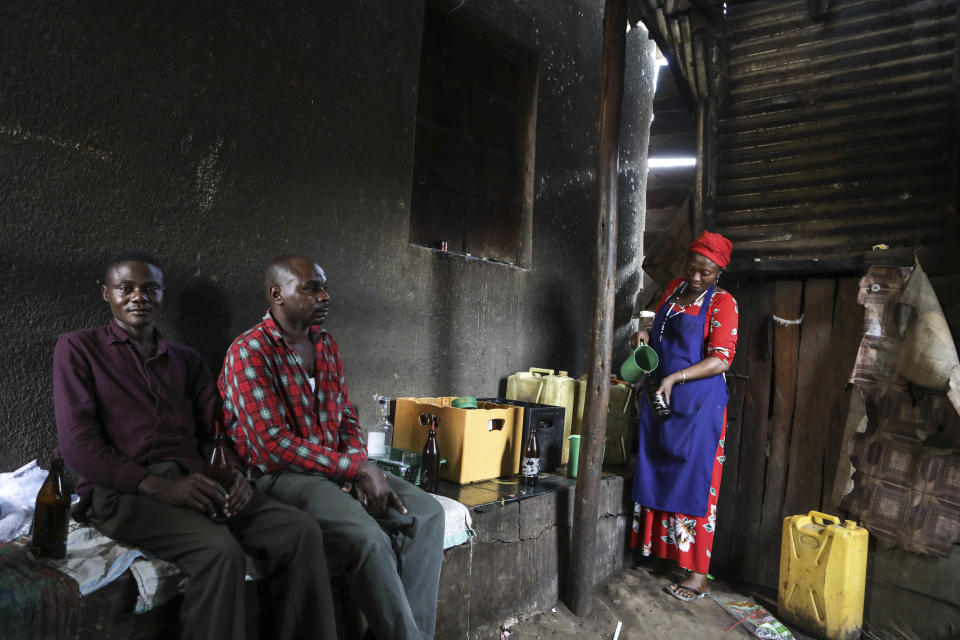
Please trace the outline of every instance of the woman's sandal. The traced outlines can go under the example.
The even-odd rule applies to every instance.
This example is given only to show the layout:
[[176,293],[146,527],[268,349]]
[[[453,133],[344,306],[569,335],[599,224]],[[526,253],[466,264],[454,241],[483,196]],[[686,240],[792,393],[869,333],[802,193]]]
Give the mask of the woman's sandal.
[[[709,592],[701,592],[693,588],[674,583],[664,587],[663,590],[675,598],[683,602],[687,602],[703,598],[709,595]],[[695,594],[692,596],[680,593],[680,589]]]

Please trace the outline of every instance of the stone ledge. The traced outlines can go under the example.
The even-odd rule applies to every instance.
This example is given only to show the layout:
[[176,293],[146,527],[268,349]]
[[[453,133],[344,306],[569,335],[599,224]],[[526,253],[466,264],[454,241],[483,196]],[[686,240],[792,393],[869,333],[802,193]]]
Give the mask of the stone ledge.
[[[501,496],[514,498],[474,505],[472,514],[477,537],[465,544],[445,551],[441,577],[436,638],[496,638],[503,621],[513,615],[531,613],[548,609],[558,601],[565,585],[569,554],[575,482],[557,476],[546,484],[546,491],[527,496],[516,495],[517,485],[498,483]],[[622,476],[606,474],[601,481],[601,509],[597,533],[603,553],[597,557],[593,579],[597,583],[623,567],[628,545],[627,530],[632,511],[628,488]],[[475,497],[477,487],[472,486],[461,491]]]
[[[439,591],[436,637],[444,640],[498,637],[500,625],[509,616],[547,610],[557,602],[566,582],[575,482],[556,476],[530,495],[511,494],[517,485],[503,482],[499,497],[470,506],[476,538],[445,551]],[[128,571],[113,583],[81,599],[84,607],[79,639],[158,640],[177,636],[182,595],[144,614],[133,614],[137,586]],[[597,533],[603,553],[597,557],[594,579],[597,583],[623,567],[628,543],[627,534],[632,508],[629,498],[630,489],[622,476],[607,474],[601,480],[601,510]],[[260,583],[248,583],[246,593],[248,638],[270,637],[259,633],[259,604],[270,597]],[[338,622],[343,639],[358,636],[358,620],[342,585],[338,590]],[[450,491],[483,497],[484,487],[450,485]]]

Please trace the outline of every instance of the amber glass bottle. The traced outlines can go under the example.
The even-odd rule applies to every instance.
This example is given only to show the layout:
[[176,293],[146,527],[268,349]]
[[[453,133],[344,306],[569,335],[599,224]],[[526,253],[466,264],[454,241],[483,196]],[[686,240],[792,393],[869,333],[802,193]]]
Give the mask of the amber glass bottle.
[[[215,431],[213,447],[205,463],[204,474],[222,486],[225,491],[229,491],[233,482],[233,470],[230,465],[227,450],[228,445],[221,418],[217,415],[214,419],[214,427]],[[226,520],[220,513],[213,520],[220,521]]]
[[63,468],[63,459],[54,456],[50,471],[37,496],[34,515],[32,542],[36,555],[40,556],[60,559],[65,557],[66,549],[67,530],[69,522],[70,497],[64,487]]
[[437,416],[431,416],[431,423],[428,438],[425,444],[422,454],[420,477],[420,481],[419,485],[422,490],[434,494],[438,492],[440,458],[436,436],[438,421]]
[[656,390],[660,383],[648,378],[645,385],[649,402],[654,415],[658,421],[664,421],[670,419],[672,412],[670,408],[667,404],[663,394],[657,393]]

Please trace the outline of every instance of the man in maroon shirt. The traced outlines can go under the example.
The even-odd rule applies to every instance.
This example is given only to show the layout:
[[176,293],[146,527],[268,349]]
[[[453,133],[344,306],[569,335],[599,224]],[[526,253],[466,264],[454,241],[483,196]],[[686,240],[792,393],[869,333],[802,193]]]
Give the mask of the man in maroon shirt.
[[[307,635],[335,639],[336,632],[321,530],[312,518],[251,488],[238,457],[234,456],[234,479],[229,491],[203,475],[204,455],[213,440],[212,420],[220,399],[211,375],[196,350],[162,339],[154,324],[163,302],[163,273],[156,260],[143,252],[127,252],[111,260],[105,269],[102,293],[114,317],[107,326],[61,334],[54,353],[54,400],[60,449],[66,463],[78,474],[81,499],[74,516],[90,522],[110,537],[142,548],[177,565],[188,576],[181,614],[181,637],[237,639],[245,637],[243,588],[247,553],[260,559],[278,591],[274,637],[293,638]],[[220,511],[228,520],[219,524],[210,518]]]

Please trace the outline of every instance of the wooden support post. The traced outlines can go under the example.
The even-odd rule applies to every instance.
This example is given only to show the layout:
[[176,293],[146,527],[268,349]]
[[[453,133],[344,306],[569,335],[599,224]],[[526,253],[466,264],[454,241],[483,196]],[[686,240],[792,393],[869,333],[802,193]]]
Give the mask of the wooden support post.
[[[954,125],[951,149],[950,196],[949,206],[955,217],[960,217],[960,132]],[[951,110],[953,121],[955,124],[960,117],[960,5],[956,11],[956,29],[954,41],[954,53],[951,98]]]
[[595,305],[589,340],[589,366],[582,432],[577,486],[575,493],[567,603],[572,612],[579,616],[589,614],[596,570],[597,522],[599,512],[600,476],[609,397],[615,285],[619,138],[624,83],[626,20],[626,0],[606,0],[604,17],[600,114],[598,128],[597,162],[598,220],[595,278]]
[[704,230],[716,231],[716,208],[717,182],[719,162],[718,157],[718,122],[717,109],[718,101],[715,95],[711,94],[698,101],[697,116],[697,164],[695,190],[693,236],[696,237]]
[[704,204],[707,196],[708,186],[707,156],[708,146],[708,107],[706,101],[699,101],[697,105],[697,158],[696,175],[694,189],[695,196],[693,204],[693,219],[691,231],[692,235],[691,239],[696,237],[707,228],[705,208]]

